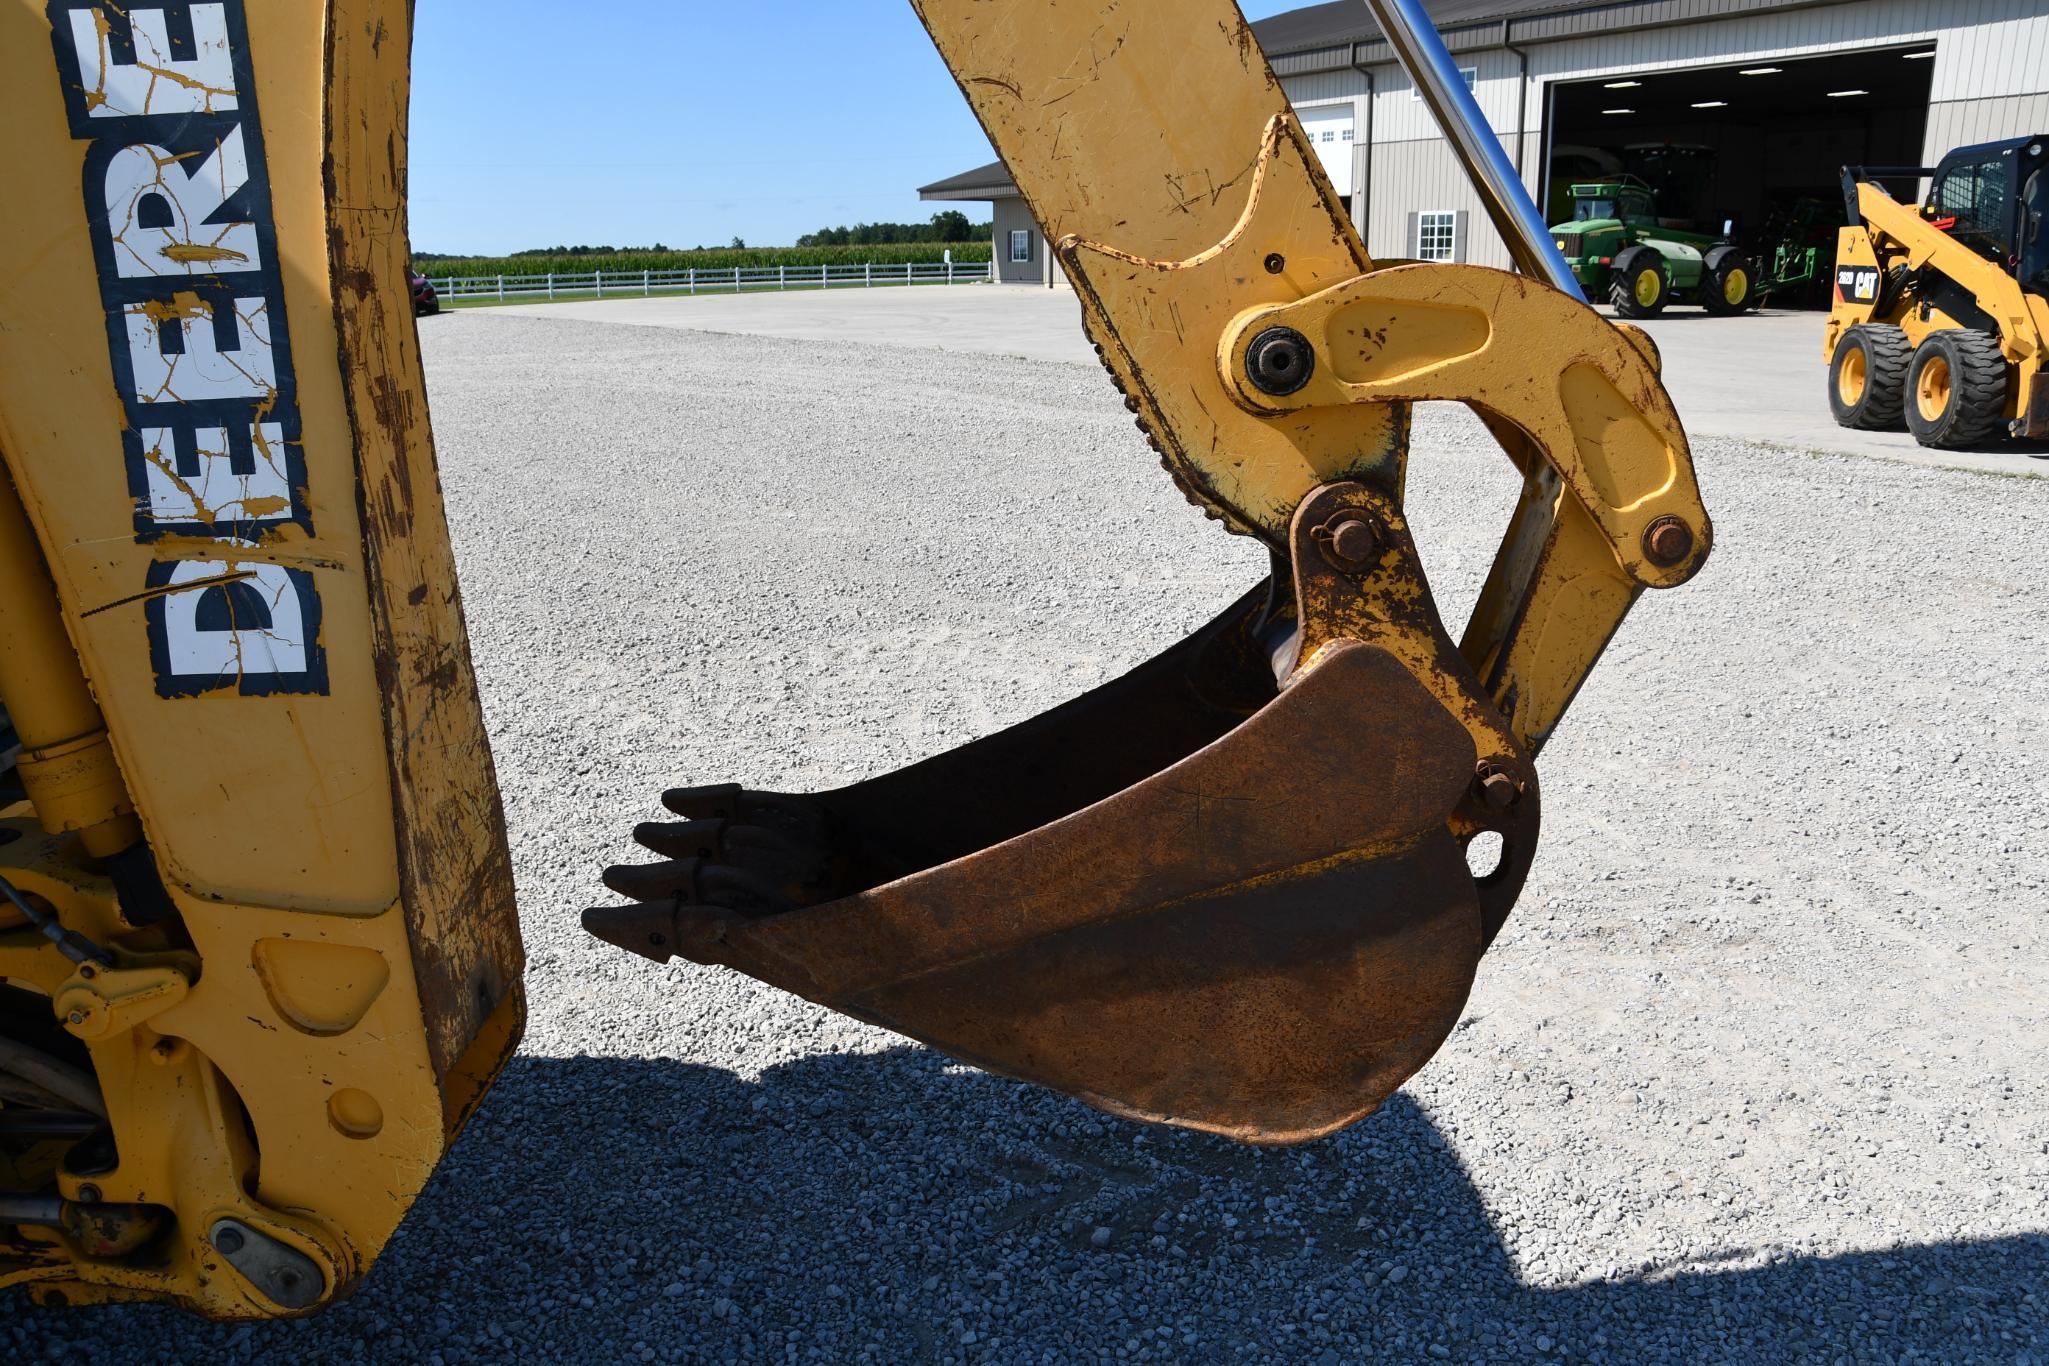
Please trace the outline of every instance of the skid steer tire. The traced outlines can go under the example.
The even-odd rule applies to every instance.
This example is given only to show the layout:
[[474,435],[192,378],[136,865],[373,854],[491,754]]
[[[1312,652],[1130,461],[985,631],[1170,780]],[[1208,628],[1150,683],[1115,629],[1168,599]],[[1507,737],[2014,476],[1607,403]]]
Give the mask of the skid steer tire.
[[2009,380],[2006,362],[1993,336],[1967,329],[1949,329],[1930,334],[1914,352],[1907,374],[1905,415],[1910,431],[1923,446],[1947,449],[1980,444],[2004,433]]
[[1654,317],[1661,313],[1670,299],[1671,290],[1669,273],[1660,254],[1653,249],[1640,246],[1627,251],[1613,262],[1608,300],[1618,315],[1633,319]]
[[1862,324],[1851,327],[1838,344],[1829,374],[1829,401],[1836,423],[1847,428],[1872,431],[1901,429],[1906,393],[1906,378],[1913,351],[1905,332],[1899,327],[1880,324]]
[[1756,287],[1757,273],[1748,257],[1733,248],[1709,253],[1699,293],[1700,302],[1707,312],[1720,316],[1735,316],[1754,309],[1759,303]]

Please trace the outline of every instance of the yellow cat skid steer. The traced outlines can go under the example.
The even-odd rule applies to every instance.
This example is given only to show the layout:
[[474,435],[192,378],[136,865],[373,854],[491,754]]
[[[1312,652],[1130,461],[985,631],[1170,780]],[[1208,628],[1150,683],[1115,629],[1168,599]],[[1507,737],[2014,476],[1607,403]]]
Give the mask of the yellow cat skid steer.
[[[718,963],[1118,1113],[1266,1142],[1304,1141],[1367,1115],[1442,1043],[1531,865],[1538,829],[1537,753],[1639,591],[1690,578],[1711,545],[1686,446],[1647,340],[1587,310],[1419,10],[1387,0],[1374,7],[1481,186],[1524,271],[1371,263],[1232,0],[920,0],[923,20],[1060,252],[1106,366],[1179,487],[1232,531],[1268,544],[1274,575],[1196,635],[1124,678],[1035,720],[877,780],[822,794],[680,787],[665,799],[678,819],[635,832],[661,860],[606,873],[628,903],[586,912],[591,931],[651,958]],[[0,227],[0,701],[0,1279],[48,1303],[161,1298],[221,1318],[312,1312],[359,1281],[520,1037],[522,958],[507,849],[442,510],[406,282],[405,131],[411,6],[399,0],[285,4],[0,0],[10,203]],[[1481,414],[1525,479],[1501,552],[1460,643],[1439,622],[1402,510],[1411,403],[1461,401]],[[1485,832],[1501,838],[1499,866],[1476,877],[1464,849]]]

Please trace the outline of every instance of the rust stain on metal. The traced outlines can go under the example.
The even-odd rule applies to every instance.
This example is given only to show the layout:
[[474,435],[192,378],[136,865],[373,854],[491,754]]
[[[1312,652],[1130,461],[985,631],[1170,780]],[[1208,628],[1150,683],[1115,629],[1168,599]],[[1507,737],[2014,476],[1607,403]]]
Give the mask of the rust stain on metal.
[[471,665],[453,556],[446,533],[419,535],[423,521],[446,526],[426,419],[418,350],[406,297],[403,122],[378,134],[362,121],[332,118],[332,111],[370,107],[378,92],[403,79],[404,45],[385,47],[380,26],[330,29],[326,176],[329,202],[350,207],[333,215],[327,242],[347,408],[353,430],[378,682],[384,699],[402,901],[409,928],[433,1068],[443,1084],[446,1128],[455,1130],[518,1037],[523,1011],[518,985],[524,963],[499,796]]

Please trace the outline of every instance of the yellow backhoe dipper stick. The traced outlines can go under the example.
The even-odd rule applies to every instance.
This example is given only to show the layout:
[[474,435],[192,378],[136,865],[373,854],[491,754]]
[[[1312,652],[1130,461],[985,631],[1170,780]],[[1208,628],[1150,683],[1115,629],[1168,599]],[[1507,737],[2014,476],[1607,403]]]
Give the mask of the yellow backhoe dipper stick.
[[[1311,1139],[1366,1115],[1433,1053],[1458,1017],[1481,953],[1505,920],[1534,854],[1540,805],[1533,758],[1639,591],[1686,581],[1712,543],[1683,432],[1656,375],[1654,348],[1541,281],[1463,265],[1373,268],[1240,13],[1228,0],[1045,5],[1034,0],[913,0],[1075,285],[1101,358],[1181,489],[1232,530],[1263,539],[1275,555],[1275,578],[1184,644],[1114,684],[1006,732],[865,784],[809,795],[686,787],[665,798],[682,821],[635,832],[665,863],[610,869],[607,883],[639,904],[588,911],[592,932],[648,956],[722,963],[994,1069],[1066,1090],[1114,1112],[1271,1143]],[[1525,475],[1525,496],[1461,652],[1439,622],[1401,511],[1412,401],[1462,401],[1481,413]],[[1460,851],[1485,830],[1503,836],[1500,865],[1476,877]],[[1409,55],[1440,49],[1433,31],[1407,23]],[[1504,211],[1520,186],[1496,176]]]

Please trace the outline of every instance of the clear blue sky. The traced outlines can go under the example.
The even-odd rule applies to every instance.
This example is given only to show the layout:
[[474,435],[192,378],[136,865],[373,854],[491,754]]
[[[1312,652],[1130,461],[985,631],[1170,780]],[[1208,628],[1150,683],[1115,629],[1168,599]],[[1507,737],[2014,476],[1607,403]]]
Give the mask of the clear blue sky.
[[[786,244],[819,226],[860,221],[922,221],[941,206],[918,201],[916,187],[993,160],[989,145],[906,0],[765,0],[739,5],[689,0],[638,0],[587,9],[529,0],[421,0],[416,9],[411,145],[412,245],[422,251],[493,254],[558,244],[723,245],[736,235],[758,245]],[[1261,19],[1307,0],[1248,0],[1247,15]],[[979,219],[985,207],[959,205]]]

